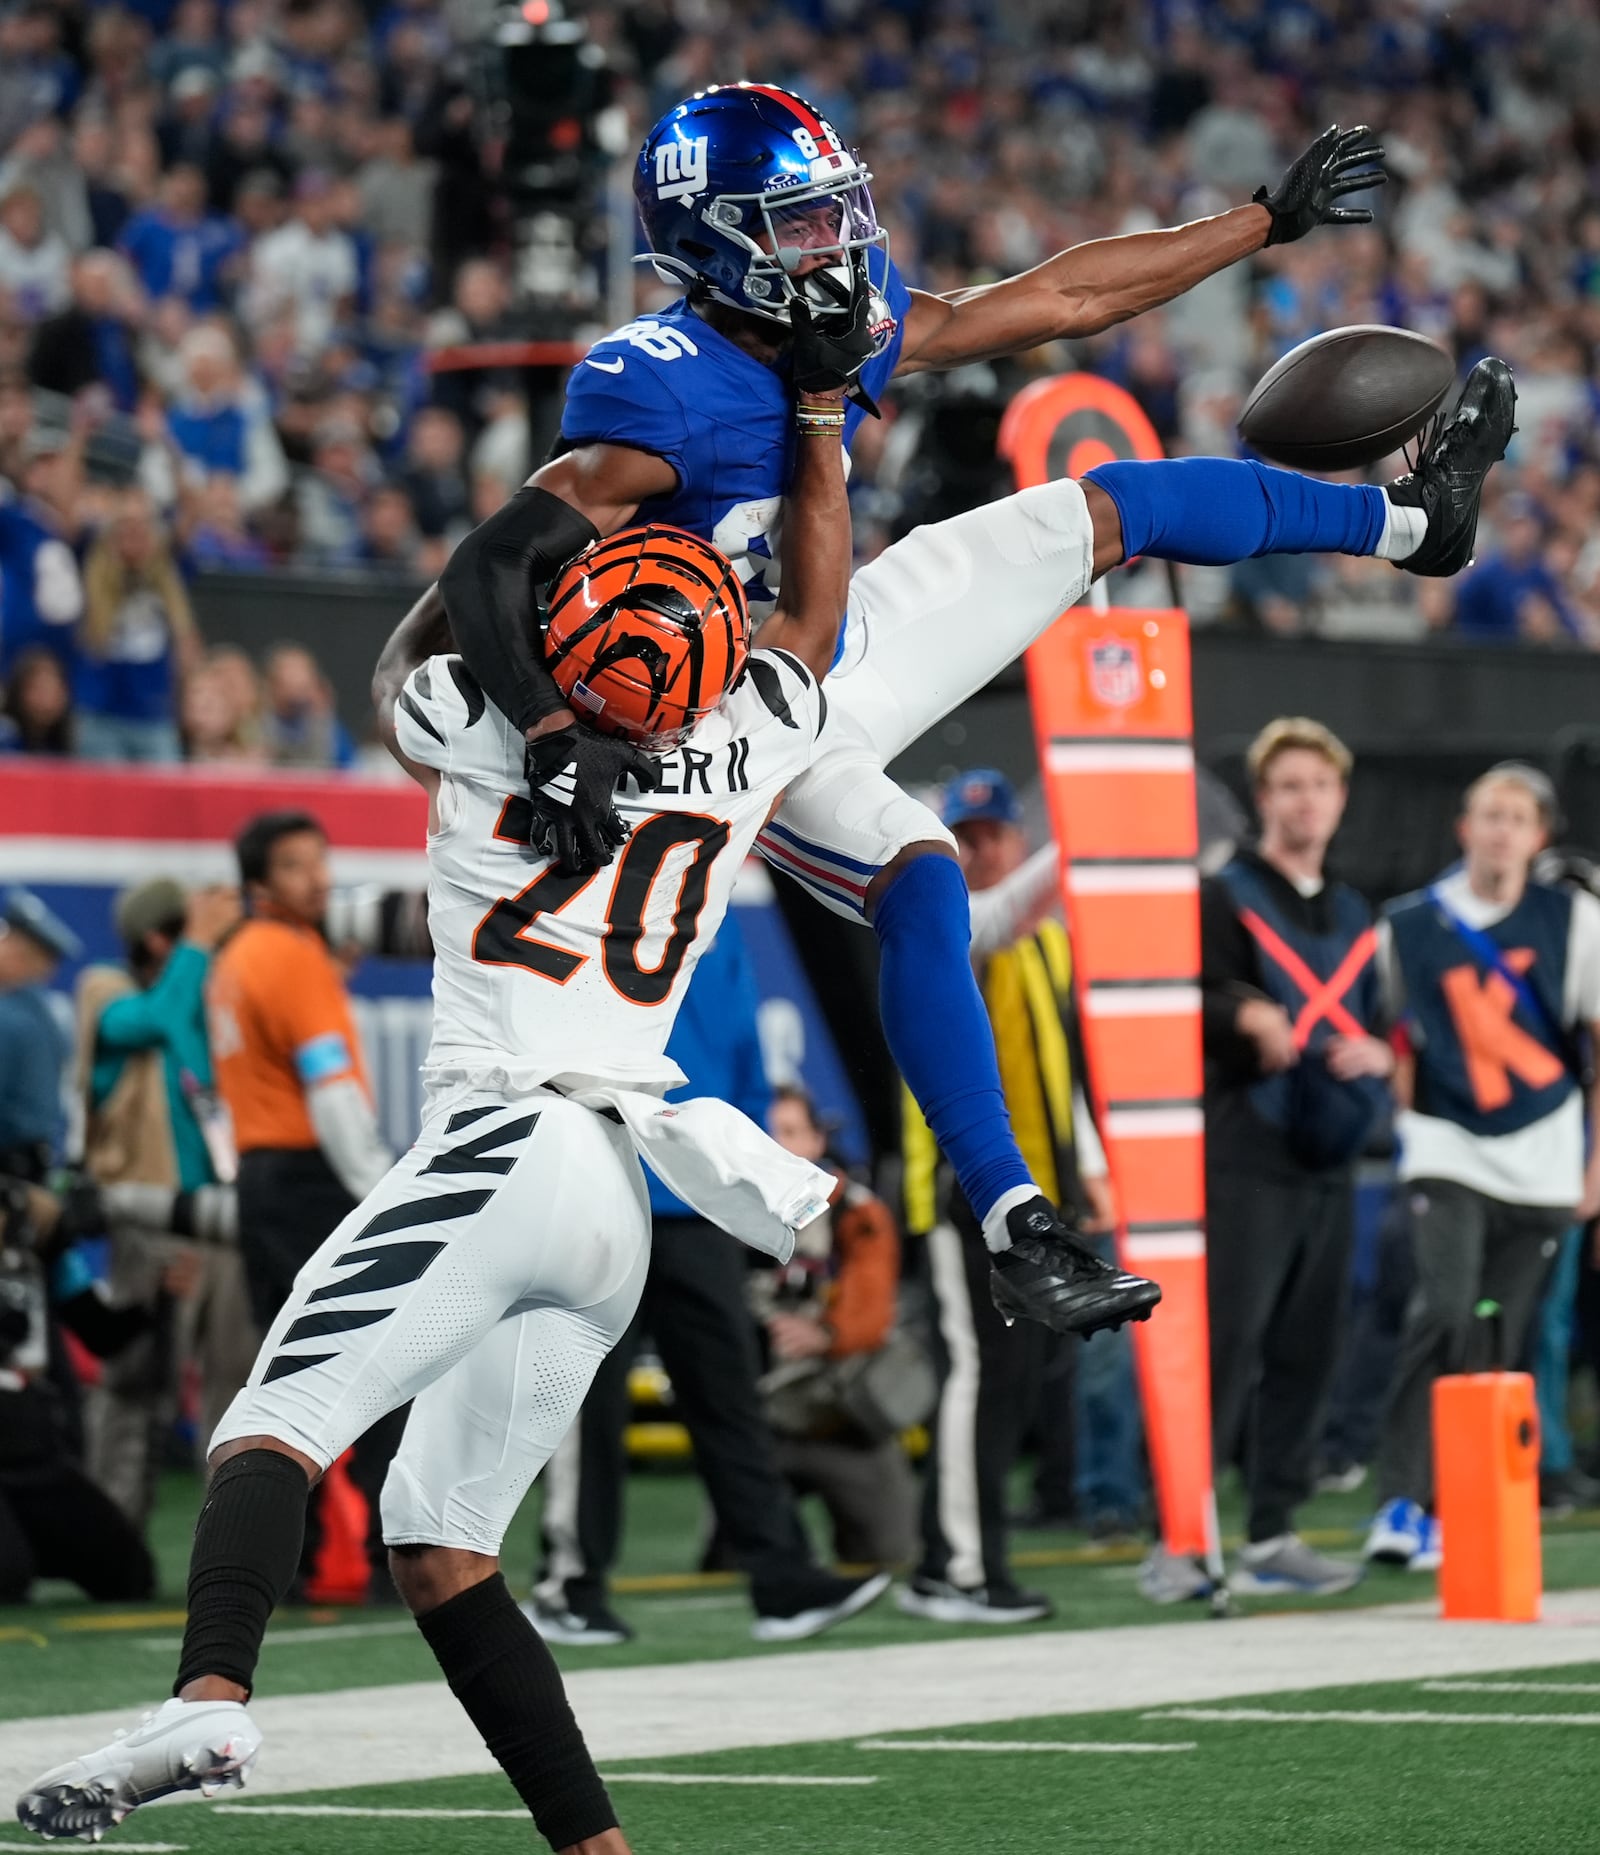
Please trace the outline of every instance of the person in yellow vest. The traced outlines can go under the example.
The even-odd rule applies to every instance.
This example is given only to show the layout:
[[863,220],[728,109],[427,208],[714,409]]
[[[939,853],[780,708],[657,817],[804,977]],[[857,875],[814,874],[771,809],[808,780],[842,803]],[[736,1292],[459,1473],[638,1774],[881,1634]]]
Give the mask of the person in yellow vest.
[[[1007,1551],[1006,1484],[1025,1429],[1038,1406],[1052,1337],[1042,1329],[1006,1326],[987,1293],[987,1260],[980,1225],[939,1162],[933,1138],[908,1094],[905,1098],[904,1204],[908,1231],[925,1236],[936,1323],[933,1350],[942,1381],[924,1487],[922,1559],[897,1601],[908,1614],[945,1622],[1028,1622],[1050,1614],[1048,1598],[1016,1588]],[[1015,791],[1000,772],[982,768],[956,777],[947,788],[942,815],[957,840],[972,899],[973,952],[993,1030],[1007,1107],[1029,1170],[1052,1201],[1080,1208],[1082,1231],[1108,1240],[1114,1214],[1104,1154],[1074,1071],[1071,1029],[1071,949],[1061,921],[1048,917],[1057,889],[1054,845],[1030,858]],[[1090,1456],[1096,1466],[1115,1454],[1135,1488],[1115,1491],[1109,1501],[1137,1507],[1138,1415],[1126,1335],[1105,1332],[1078,1349],[1078,1401],[1099,1441],[1110,1444]],[[1079,1504],[1098,1507],[1104,1499],[1079,1455]]]

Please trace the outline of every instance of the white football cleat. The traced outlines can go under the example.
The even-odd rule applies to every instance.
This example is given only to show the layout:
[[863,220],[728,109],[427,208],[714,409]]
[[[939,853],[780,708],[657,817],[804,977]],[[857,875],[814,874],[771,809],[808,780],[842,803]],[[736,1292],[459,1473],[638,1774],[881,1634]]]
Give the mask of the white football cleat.
[[29,1786],[17,1800],[17,1817],[23,1826],[48,1839],[73,1838],[97,1842],[140,1805],[182,1790],[199,1790],[208,1797],[224,1786],[243,1787],[259,1752],[263,1737],[240,1703],[219,1701],[187,1702],[173,1698],[104,1748],[51,1769]]

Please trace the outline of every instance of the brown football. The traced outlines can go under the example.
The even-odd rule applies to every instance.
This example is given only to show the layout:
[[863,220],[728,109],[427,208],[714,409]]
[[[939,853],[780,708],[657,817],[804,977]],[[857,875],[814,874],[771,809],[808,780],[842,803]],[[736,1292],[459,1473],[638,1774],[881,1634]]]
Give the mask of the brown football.
[[1433,341],[1411,331],[1378,325],[1360,325],[1333,330],[1307,340],[1282,357],[1256,384],[1238,418],[1238,431],[1249,448],[1278,463],[1310,471],[1341,471],[1373,464],[1413,440],[1446,396],[1456,378],[1453,358]]

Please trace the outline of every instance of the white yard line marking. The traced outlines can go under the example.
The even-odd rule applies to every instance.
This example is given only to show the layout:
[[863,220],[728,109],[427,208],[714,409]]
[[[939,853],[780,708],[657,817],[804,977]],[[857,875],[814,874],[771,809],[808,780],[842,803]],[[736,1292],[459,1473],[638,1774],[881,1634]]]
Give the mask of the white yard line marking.
[[[163,1842],[142,1842],[117,1840],[115,1847],[129,1855],[185,1855],[189,1845],[174,1844]],[[0,1840],[0,1850],[30,1851],[32,1855],[38,1855],[40,1845],[37,1840],[30,1842],[8,1841]]]
[[1242,1707],[1238,1708],[1174,1708],[1144,1713],[1141,1718],[1152,1721],[1171,1720],[1229,1723],[1333,1723],[1388,1726],[1403,1725],[1504,1725],[1565,1726],[1600,1728],[1600,1712],[1572,1714],[1542,1713],[1538,1714],[1364,1710],[1295,1711]]
[[[1463,1676],[1520,1676],[1600,1661],[1600,1630],[1594,1590],[1547,1595],[1545,1622],[1512,1631],[1501,1624],[1441,1623],[1433,1603],[1250,1619],[1247,1626],[1211,1628],[1204,1619],[971,1641],[936,1640],[619,1669],[585,1668],[566,1675],[568,1694],[597,1760],[624,1768],[668,1757],[879,1735],[952,1732],[1018,1719],[1215,1703],[1305,1691],[1308,1677],[1325,1687]],[[255,1699],[249,1712],[268,1742],[251,1782],[251,1795],[284,1796],[348,1787],[353,1769],[365,1786],[496,1771],[470,1722],[439,1679]],[[0,1723],[0,1795],[137,1722],[137,1707]]]
[[526,1810],[425,1807],[393,1808],[305,1804],[222,1805],[213,1806],[216,1814],[255,1816],[260,1815],[319,1818],[475,1819],[498,1819],[530,1821]]
[[866,1739],[854,1742],[857,1751],[892,1751],[897,1752],[942,1751],[1001,1753],[1135,1754],[1187,1752],[1197,1750],[1197,1742],[1151,1743],[1127,1742],[1001,1741],[938,1738],[913,1741]]
[[855,1776],[715,1774],[640,1772],[606,1772],[601,1774],[605,1783],[627,1782],[647,1784],[806,1787],[870,1786],[880,1781],[876,1775]]
[[[249,1816],[334,1817],[413,1819],[485,1819],[529,1821],[526,1810],[473,1808],[344,1806],[329,1804],[265,1804],[217,1805],[218,1813]],[[858,1787],[876,1785],[879,1777],[776,1774],[713,1774],[645,1772],[602,1772],[605,1783],[630,1783],[681,1786],[797,1787]]]
[[[263,1642],[263,1649],[311,1645],[327,1642],[418,1634],[415,1620],[408,1618],[377,1623],[303,1627],[289,1630],[269,1631]],[[181,1648],[183,1639],[179,1636],[134,1638],[134,1643],[139,1649],[171,1653]]]
[[1600,1683],[1576,1682],[1572,1683],[1531,1681],[1463,1680],[1436,1680],[1417,1684],[1423,1691],[1445,1693],[1511,1693],[1600,1694]]

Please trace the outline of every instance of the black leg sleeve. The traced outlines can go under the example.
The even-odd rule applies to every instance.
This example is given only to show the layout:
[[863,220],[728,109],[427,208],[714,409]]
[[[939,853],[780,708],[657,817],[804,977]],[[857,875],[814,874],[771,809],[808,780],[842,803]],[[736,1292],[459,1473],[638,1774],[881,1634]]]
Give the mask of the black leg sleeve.
[[416,1619],[452,1690],[553,1848],[562,1849],[617,1827],[617,1818],[573,1715],[551,1652],[513,1599],[502,1575],[496,1573]]
[[270,1615],[291,1584],[298,1565],[309,1489],[306,1473],[297,1461],[275,1450],[255,1448],[229,1459],[215,1473],[197,1523],[188,1581],[188,1616],[175,1694],[192,1680],[212,1675],[252,1689],[257,1658]]

